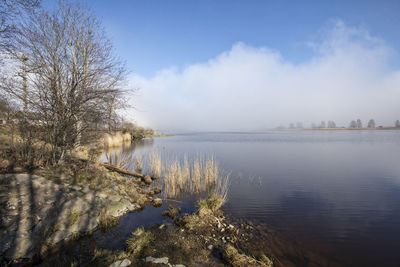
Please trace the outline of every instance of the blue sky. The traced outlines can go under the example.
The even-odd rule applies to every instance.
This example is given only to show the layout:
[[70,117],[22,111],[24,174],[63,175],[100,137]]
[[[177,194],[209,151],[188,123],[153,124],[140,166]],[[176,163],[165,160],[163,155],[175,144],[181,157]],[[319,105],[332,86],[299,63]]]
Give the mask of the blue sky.
[[[131,1],[81,0],[100,18],[115,46],[116,52],[128,64],[130,86],[140,90],[128,101],[136,108],[125,112],[126,118],[144,126],[166,131],[183,130],[255,130],[301,122],[306,126],[323,121],[334,120],[338,126],[347,126],[351,120],[360,119],[366,124],[371,117],[380,125],[393,125],[394,120],[400,119],[400,109],[398,103],[400,96],[400,33],[400,1],[316,1],[269,1],[251,0],[245,1],[201,0],[195,1],[161,0]],[[49,9],[56,1],[45,0],[43,5]]]
[[[400,46],[400,36],[399,32],[400,20],[400,1],[359,0],[355,1],[289,1],[233,0],[229,1],[219,0],[171,0],[167,1],[159,0],[143,0],[139,1],[125,0],[112,1],[106,0],[87,0],[81,1],[91,7],[101,19],[114,43],[117,53],[126,61],[130,71],[148,77],[154,75],[158,70],[173,66],[180,67],[199,62],[206,61],[222,52],[230,49],[235,42],[242,42],[255,47],[266,46],[279,51],[287,59],[293,62],[302,62],[310,57],[313,52],[305,43],[320,38],[325,28],[332,20],[341,19],[347,24],[367,28],[372,35],[380,37],[393,47],[399,50]],[[46,0],[43,5],[47,6],[56,1]]]

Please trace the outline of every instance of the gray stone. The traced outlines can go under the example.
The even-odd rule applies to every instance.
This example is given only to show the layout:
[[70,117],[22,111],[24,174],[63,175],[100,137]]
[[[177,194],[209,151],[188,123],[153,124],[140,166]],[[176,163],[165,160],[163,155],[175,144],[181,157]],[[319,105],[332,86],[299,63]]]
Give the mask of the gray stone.
[[145,262],[151,262],[155,264],[168,264],[169,259],[167,258],[169,257],[155,258],[150,256],[145,258]]
[[152,182],[152,180],[150,176],[146,175],[145,177],[144,175],[144,182],[147,184],[151,184]]
[[125,260],[120,260],[115,262],[108,266],[111,267],[124,267],[129,266],[131,265],[131,261],[128,259],[123,259]]
[[207,248],[210,250],[214,249],[213,248],[213,245],[210,244],[210,246],[209,244]]
[[112,195],[108,196],[108,199],[113,202],[117,202],[121,200],[121,196],[117,195]]

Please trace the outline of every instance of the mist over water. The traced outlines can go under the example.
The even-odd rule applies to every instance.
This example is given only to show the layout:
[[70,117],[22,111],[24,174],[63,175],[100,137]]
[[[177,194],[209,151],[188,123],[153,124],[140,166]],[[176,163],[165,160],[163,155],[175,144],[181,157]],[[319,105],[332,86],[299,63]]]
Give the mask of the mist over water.
[[375,119],[377,126],[386,125],[393,126],[399,115],[398,100],[400,96],[400,72],[394,63],[399,53],[378,37],[372,36],[363,28],[346,25],[342,20],[333,21],[311,40],[301,43],[304,49],[313,51],[313,56],[301,63],[292,62],[279,52],[266,46],[256,47],[240,42],[233,44],[232,48],[205,62],[189,65],[182,68],[173,67],[159,71],[154,77],[147,78],[136,75],[131,77],[131,85],[140,90],[133,100],[136,110],[131,114],[132,118],[142,125],[165,131],[252,130],[287,126],[291,123],[302,122],[305,127],[310,127],[312,123],[318,124],[322,121],[334,120],[338,126],[348,126],[351,120],[361,119],[366,127],[368,119]]

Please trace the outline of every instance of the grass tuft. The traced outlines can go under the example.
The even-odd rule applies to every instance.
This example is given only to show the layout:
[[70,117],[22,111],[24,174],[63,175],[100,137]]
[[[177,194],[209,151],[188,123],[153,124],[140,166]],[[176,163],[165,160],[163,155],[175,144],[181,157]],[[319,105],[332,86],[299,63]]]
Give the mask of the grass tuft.
[[137,257],[141,252],[154,238],[154,237],[151,232],[145,231],[143,227],[138,227],[135,232],[132,233],[132,237],[127,240],[126,242],[128,251],[134,256]]
[[116,217],[111,216],[107,210],[105,209],[101,211],[99,215],[99,227],[101,231],[105,231],[112,227],[117,225],[118,223],[118,218]]

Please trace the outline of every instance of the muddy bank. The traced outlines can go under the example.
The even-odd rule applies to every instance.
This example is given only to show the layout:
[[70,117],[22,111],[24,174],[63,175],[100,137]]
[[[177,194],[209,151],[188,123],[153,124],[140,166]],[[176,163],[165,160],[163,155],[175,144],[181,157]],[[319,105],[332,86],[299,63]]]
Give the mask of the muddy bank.
[[[89,243],[81,243],[70,250],[69,258],[61,263],[65,265],[84,266],[112,266],[124,263],[128,266],[242,266],[273,266],[273,262],[269,255],[263,254],[257,257],[251,257],[244,254],[239,244],[248,240],[249,236],[248,229],[230,223],[221,211],[213,211],[203,208],[194,214],[179,214],[179,209],[171,207],[164,210],[163,215],[170,219],[147,228],[139,227],[133,228],[130,237],[125,240],[122,249],[106,249],[99,246],[90,247]],[[59,258],[65,258],[66,254],[60,254],[43,262],[42,266],[54,266],[60,263]],[[84,254],[79,254],[84,250]]]

